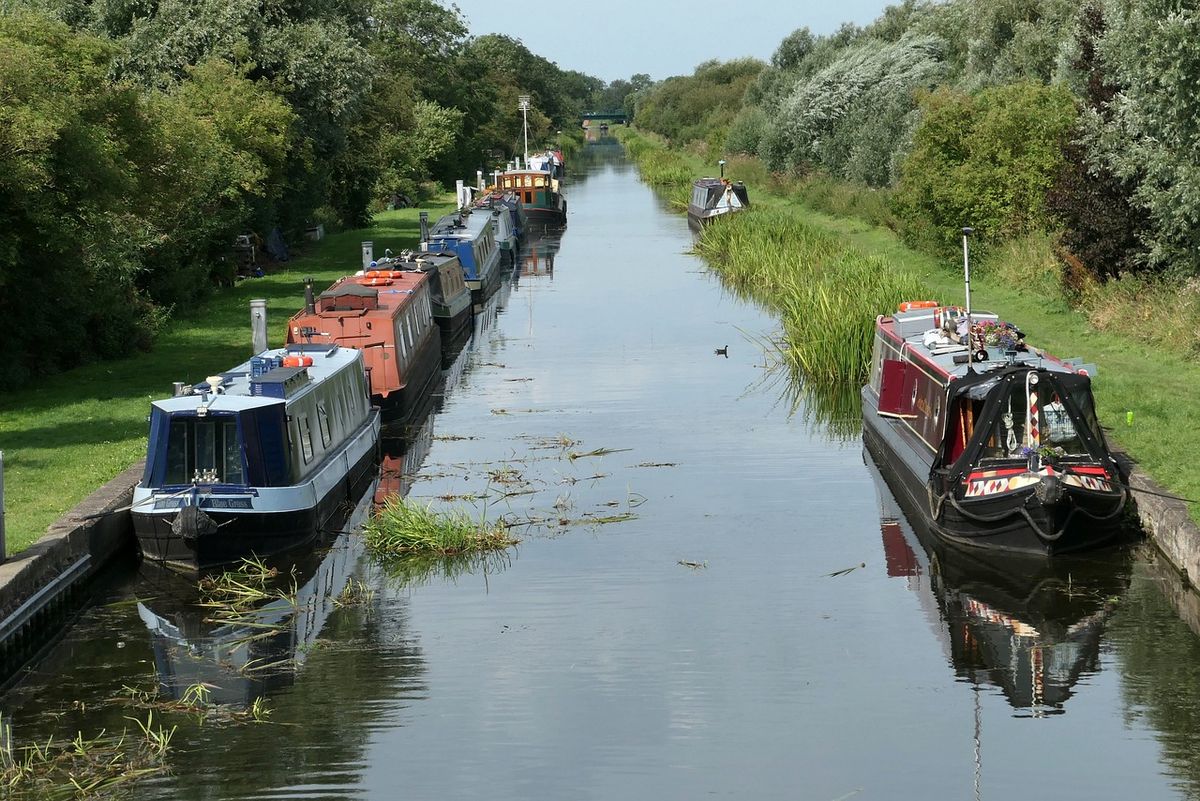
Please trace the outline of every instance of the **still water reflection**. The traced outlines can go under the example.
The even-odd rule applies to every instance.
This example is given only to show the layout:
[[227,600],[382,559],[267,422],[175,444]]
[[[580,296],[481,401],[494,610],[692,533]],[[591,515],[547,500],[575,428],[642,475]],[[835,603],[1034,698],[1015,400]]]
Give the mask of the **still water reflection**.
[[[666,214],[617,149],[604,144],[580,159],[571,176],[569,228],[529,248],[493,301],[476,316],[476,336],[447,370],[447,385],[428,417],[388,441],[382,480],[386,488],[509,523],[523,542],[513,553],[481,562],[376,564],[347,535],[296,571],[296,606],[261,604],[247,621],[212,623],[173,582],[145,567],[114,573],[101,598],[0,703],[20,739],[127,726],[129,686],[176,697],[200,680],[233,712],[262,697],[270,722],[161,713],[178,726],[171,773],[137,785],[134,796],[148,799],[369,798],[882,798],[1200,798],[1200,645],[1183,619],[1200,619],[1145,556],[1108,552],[1051,572],[954,558],[926,547],[864,461],[844,399],[797,396],[795,415],[763,378],[764,354],[755,343],[776,330],[767,314],[734,298],[688,253],[686,220]],[[350,578],[371,591],[354,604],[335,601]]]

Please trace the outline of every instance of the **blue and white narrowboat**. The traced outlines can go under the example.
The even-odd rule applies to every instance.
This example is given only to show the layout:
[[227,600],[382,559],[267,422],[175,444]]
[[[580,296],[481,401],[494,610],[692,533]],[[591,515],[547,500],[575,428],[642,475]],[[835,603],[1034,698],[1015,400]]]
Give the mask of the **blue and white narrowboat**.
[[498,288],[501,278],[500,262],[501,252],[496,240],[491,211],[483,210],[473,213],[468,208],[442,217],[422,239],[422,250],[430,252],[444,252],[457,254],[464,271],[467,285],[471,290],[473,303],[480,305]]
[[138,543],[145,558],[195,570],[231,563],[251,555],[263,558],[309,544],[343,502],[358,497],[372,480],[377,459],[381,414],[370,405],[361,351],[329,345],[296,345],[268,351],[194,386],[176,383],[175,396],[152,403],[146,466],[142,480],[135,489],[131,511]]

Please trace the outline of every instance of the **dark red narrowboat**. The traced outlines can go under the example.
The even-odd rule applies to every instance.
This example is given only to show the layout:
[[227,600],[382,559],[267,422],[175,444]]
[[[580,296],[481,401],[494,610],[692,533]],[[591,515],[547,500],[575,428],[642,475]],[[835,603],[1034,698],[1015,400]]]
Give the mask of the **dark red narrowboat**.
[[311,284],[306,287],[306,307],[288,320],[287,343],[327,343],[360,349],[363,354],[372,401],[380,407],[385,421],[404,421],[418,408],[440,374],[441,352],[439,328],[433,321],[431,302],[431,273],[422,271],[375,270],[342,278],[314,299]]
[[877,318],[869,384],[862,388],[864,440],[891,484],[925,515],[931,531],[942,539],[961,545],[1045,554],[1079,551],[1110,541],[1123,529],[1128,478],[1109,450],[1095,413],[1089,374],[1096,368],[1062,360],[1025,345],[1021,331],[988,313],[974,313],[929,302],[906,303],[896,314]]

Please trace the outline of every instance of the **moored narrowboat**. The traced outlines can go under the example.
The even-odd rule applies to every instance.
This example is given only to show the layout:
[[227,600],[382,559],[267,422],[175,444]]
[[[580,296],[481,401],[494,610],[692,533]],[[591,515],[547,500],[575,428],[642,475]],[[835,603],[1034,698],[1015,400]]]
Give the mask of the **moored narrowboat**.
[[323,343],[270,350],[192,387],[177,383],[174,397],[152,403],[145,473],[134,491],[131,514],[141,553],[148,559],[193,571],[223,565],[251,555],[266,557],[310,544],[345,501],[358,497],[374,476],[381,415],[369,404],[362,352]]
[[495,235],[503,255],[510,264],[515,263],[516,255],[521,241],[524,237],[527,224],[523,207],[517,195],[511,192],[491,191],[480,196],[473,202],[476,208],[489,209],[498,215],[493,217]]
[[724,178],[701,178],[694,181],[692,194],[688,204],[688,213],[689,223],[694,226],[699,226],[719,217],[749,208],[750,203],[745,185],[741,182],[732,182]]
[[411,415],[431,389],[440,371],[441,352],[439,327],[433,322],[431,299],[431,275],[423,271],[376,270],[340,279],[314,299],[310,282],[306,287],[306,306],[288,321],[287,341],[326,345],[340,345],[361,350],[366,367],[369,396],[380,407],[385,421],[402,421]]
[[375,262],[375,271],[419,271],[429,274],[429,296],[433,319],[440,330],[441,343],[444,350],[450,343],[458,341],[469,330],[472,307],[470,289],[466,284],[464,272],[456,254],[449,252],[424,252],[402,251],[398,257],[389,256]]
[[550,227],[560,227],[567,224],[567,203],[561,191],[560,181],[549,171],[543,170],[526,169],[506,171],[500,175],[500,186],[504,191],[513,193],[521,200],[528,222],[531,226]]
[[1122,531],[1128,477],[1109,450],[1095,413],[1089,374],[1095,370],[1075,360],[1063,361],[1025,345],[1022,332],[992,315],[922,302],[905,304],[898,313],[877,318],[869,384],[862,388],[864,439],[891,483],[926,517],[932,533],[955,544],[1048,555],[1086,549],[1110,541]]
[[502,276],[500,267],[501,253],[496,241],[491,212],[487,210],[473,212],[468,208],[443,217],[437,221],[427,233],[422,232],[421,250],[433,253],[452,253],[457,255],[464,271],[466,284],[471,290],[473,304],[480,305],[495,292],[500,283]]

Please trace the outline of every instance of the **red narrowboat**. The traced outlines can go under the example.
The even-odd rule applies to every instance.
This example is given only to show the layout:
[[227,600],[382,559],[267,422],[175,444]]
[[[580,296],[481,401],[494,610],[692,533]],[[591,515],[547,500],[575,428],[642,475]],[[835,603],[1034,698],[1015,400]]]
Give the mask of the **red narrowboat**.
[[327,343],[359,349],[363,354],[371,398],[380,408],[386,421],[404,421],[419,407],[440,373],[441,351],[439,330],[433,319],[431,303],[431,274],[418,270],[372,270],[359,275],[344,277],[314,299],[310,281],[306,287],[306,308],[289,319],[286,337],[288,343]]
[[1026,345],[1021,331],[990,313],[974,313],[929,302],[914,302],[892,315],[877,318],[869,384],[862,388],[864,440],[891,484],[926,517],[930,530],[942,539],[956,544],[1043,554],[1077,551],[1109,542],[1123,529],[1128,477],[1109,450],[1095,412],[1089,374],[1096,370],[1075,360],[1061,360]]

